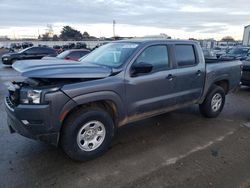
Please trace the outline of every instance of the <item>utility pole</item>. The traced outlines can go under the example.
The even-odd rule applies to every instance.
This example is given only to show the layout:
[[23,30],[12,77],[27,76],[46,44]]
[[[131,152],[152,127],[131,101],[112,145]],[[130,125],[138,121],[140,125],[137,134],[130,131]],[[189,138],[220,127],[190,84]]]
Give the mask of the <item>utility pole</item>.
[[113,20],[113,36],[115,39],[115,28],[116,22],[117,21]]

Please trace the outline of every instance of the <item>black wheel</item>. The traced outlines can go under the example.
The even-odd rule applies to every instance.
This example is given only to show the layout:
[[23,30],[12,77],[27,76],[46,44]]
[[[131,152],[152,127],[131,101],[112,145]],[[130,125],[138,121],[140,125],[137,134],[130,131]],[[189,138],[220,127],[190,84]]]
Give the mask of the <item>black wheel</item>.
[[225,93],[224,89],[219,86],[215,85],[213,85],[202,104],[199,105],[200,111],[202,115],[209,118],[213,118],[218,116],[222,110],[224,106],[225,102]]
[[102,155],[103,153],[107,151],[111,143],[115,130],[114,124],[112,119],[108,113],[101,109],[84,109],[76,112],[68,117],[63,126],[60,139],[60,143],[63,150],[71,159],[79,161],[84,161],[92,159]]

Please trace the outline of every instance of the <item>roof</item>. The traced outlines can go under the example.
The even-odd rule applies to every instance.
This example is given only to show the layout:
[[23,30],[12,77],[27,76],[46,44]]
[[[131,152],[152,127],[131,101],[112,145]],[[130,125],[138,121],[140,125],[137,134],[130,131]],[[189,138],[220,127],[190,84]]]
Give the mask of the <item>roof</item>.
[[75,51],[91,51],[87,49],[68,49],[70,50],[65,50],[68,51],[72,52]]
[[188,40],[178,40],[170,39],[154,38],[132,38],[134,39],[129,39],[117,41],[114,42],[125,42],[140,43],[148,43],[163,42],[171,42],[176,43],[180,42],[191,43],[197,42],[198,41]]

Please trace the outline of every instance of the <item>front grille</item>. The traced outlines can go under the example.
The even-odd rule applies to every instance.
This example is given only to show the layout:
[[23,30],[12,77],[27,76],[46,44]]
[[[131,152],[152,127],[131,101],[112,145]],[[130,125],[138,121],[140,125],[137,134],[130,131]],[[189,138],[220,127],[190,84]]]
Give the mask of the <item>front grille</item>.
[[6,102],[9,108],[10,107],[12,109],[14,109],[15,106],[11,101],[9,97],[6,97]]

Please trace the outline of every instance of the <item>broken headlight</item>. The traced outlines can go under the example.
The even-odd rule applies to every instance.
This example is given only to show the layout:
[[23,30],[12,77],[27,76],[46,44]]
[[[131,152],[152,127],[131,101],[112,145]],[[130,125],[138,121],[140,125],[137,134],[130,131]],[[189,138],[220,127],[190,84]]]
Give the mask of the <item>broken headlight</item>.
[[40,104],[41,102],[41,98],[42,90],[38,90],[28,89],[30,90],[23,91],[21,92],[20,99],[20,103],[25,104]]

